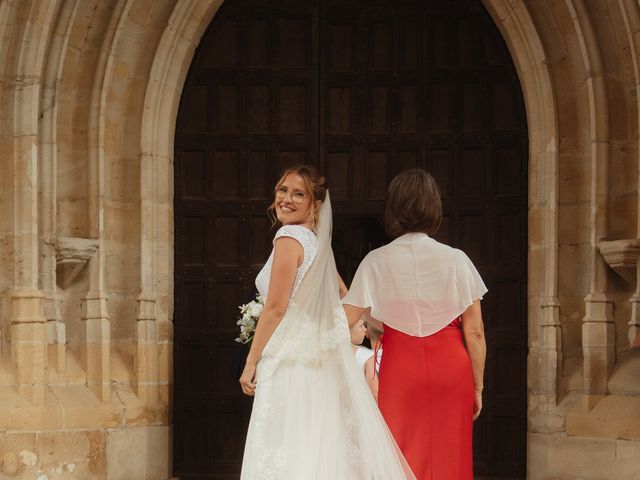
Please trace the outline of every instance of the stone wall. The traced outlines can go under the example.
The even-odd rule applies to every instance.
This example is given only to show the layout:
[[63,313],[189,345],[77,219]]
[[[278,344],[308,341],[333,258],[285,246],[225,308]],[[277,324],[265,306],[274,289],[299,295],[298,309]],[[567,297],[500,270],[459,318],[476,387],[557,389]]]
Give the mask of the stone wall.
[[[637,348],[629,348],[637,342],[638,183],[638,4],[626,1],[567,1],[485,2],[505,36],[519,72],[527,106],[531,143],[530,184],[530,212],[529,313],[530,339],[528,476],[532,478],[556,478],[631,479],[640,476],[640,396],[640,362]],[[546,248],[551,262],[539,260],[538,248]],[[537,97],[540,88],[553,99],[544,103]],[[548,153],[544,161],[535,160],[538,148]],[[549,210],[538,215],[538,201]],[[547,167],[547,180],[537,172]],[[540,294],[547,295],[539,306],[536,300]],[[545,139],[535,139],[542,132],[546,133]]]
[[[198,41],[219,7],[220,0],[3,0],[0,7],[0,197],[0,478],[170,479],[171,442],[173,198],[172,145],[181,88]],[[529,212],[529,414],[528,477],[534,479],[558,478],[629,479],[640,476],[640,355],[630,347],[637,340],[640,323],[638,268],[639,239],[638,85],[640,81],[640,6],[633,0],[483,0],[510,48],[519,74],[526,103],[530,137]]]
[[177,102],[196,45],[220,2],[180,1],[21,0],[0,2],[0,205],[0,478],[41,479],[166,479],[171,477],[170,401],[172,370],[172,174],[170,156]]

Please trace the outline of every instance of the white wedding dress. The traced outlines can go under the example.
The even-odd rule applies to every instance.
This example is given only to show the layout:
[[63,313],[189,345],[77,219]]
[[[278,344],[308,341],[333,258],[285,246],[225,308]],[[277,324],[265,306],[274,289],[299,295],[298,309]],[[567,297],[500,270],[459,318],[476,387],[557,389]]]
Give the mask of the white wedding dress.
[[[266,346],[257,367],[257,384],[242,466],[241,480],[402,480],[415,478],[395,443],[366,384],[363,373],[354,360],[345,314],[338,295],[337,272],[331,249],[331,206],[328,195],[320,211],[317,235],[301,226],[283,226],[275,237],[288,236],[297,240],[304,248],[304,258],[297,275],[287,312]],[[261,295],[267,295],[272,261],[271,256],[255,281]]]

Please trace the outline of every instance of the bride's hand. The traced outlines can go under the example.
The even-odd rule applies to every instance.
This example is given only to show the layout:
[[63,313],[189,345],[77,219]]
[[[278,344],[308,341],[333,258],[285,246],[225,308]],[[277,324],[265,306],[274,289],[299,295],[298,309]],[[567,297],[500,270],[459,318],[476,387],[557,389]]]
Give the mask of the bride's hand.
[[256,367],[253,365],[246,365],[243,371],[239,380],[243,393],[252,397],[255,393],[256,384],[255,379]]

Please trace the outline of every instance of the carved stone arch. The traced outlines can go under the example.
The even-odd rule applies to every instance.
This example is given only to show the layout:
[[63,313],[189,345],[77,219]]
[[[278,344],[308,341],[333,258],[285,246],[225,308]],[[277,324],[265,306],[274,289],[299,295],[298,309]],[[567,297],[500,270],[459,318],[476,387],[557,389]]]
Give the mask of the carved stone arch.
[[[176,118],[185,79],[199,41],[223,0],[189,0],[177,3],[170,17],[156,49],[145,93],[143,114],[141,123],[140,168],[140,215],[140,280],[141,288],[138,300],[136,368],[136,390],[140,398],[147,403],[153,403],[158,400],[163,403],[169,403],[171,385],[173,328],[171,323],[173,302],[171,298],[173,290],[173,224],[171,216],[173,205],[173,142]],[[149,380],[161,382],[160,392],[150,391]],[[157,345],[157,349],[145,345]]]
[[529,277],[528,281],[529,299],[528,311],[529,325],[529,364],[539,364],[540,368],[529,370],[530,401],[536,396],[546,412],[553,408],[557,401],[559,384],[558,380],[562,370],[562,349],[558,294],[558,132],[558,117],[554,89],[541,37],[525,5],[521,2],[509,2],[501,0],[482,0],[487,9],[501,31],[516,66],[525,100],[529,132],[529,217],[530,225],[529,248]]
[[[529,129],[529,221],[532,232],[529,241],[529,260],[541,273],[529,273],[529,363],[541,365],[529,372],[530,397],[536,397],[550,409],[555,406],[558,393],[557,373],[561,366],[562,356],[557,294],[557,208],[558,122],[553,87],[539,33],[523,3],[503,0],[484,0],[484,4],[503,35],[517,69],[524,96]],[[191,0],[177,4],[157,48],[145,95],[145,106],[141,124],[141,177],[142,181],[141,270],[141,288],[139,318],[154,317],[159,324],[160,362],[165,364],[166,377],[158,380],[170,383],[172,339],[173,247],[171,210],[173,195],[172,159],[176,117],[185,78],[200,38],[213,18],[221,1]]]
[[[15,76],[16,82],[12,108],[12,130],[18,141],[13,142],[13,160],[9,176],[13,177],[13,203],[20,206],[22,214],[14,213],[13,218],[13,229],[14,289],[11,295],[10,315],[12,324],[10,332],[12,361],[16,364],[18,390],[38,406],[45,401],[45,362],[36,362],[32,365],[32,358],[43,358],[46,354],[46,345],[31,340],[44,337],[46,320],[42,307],[43,294],[39,284],[38,269],[39,256],[38,233],[38,144],[40,103],[47,51],[57,13],[60,7],[59,2],[44,3],[33,1],[17,6],[14,14],[23,15],[27,19],[18,36],[15,70],[7,73]],[[0,14],[9,14],[10,6],[5,6],[6,10]]]

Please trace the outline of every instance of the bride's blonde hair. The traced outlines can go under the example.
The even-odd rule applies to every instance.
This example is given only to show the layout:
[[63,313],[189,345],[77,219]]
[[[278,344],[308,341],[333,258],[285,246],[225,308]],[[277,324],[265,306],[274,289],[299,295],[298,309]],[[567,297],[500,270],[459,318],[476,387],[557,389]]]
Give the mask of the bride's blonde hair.
[[[325,177],[321,175],[318,169],[312,165],[299,165],[285,169],[282,173],[274,188],[274,191],[279,188],[289,174],[298,174],[303,180],[308,194],[311,198],[310,208],[312,213],[312,226],[315,230],[317,219],[317,209],[314,207],[317,201],[324,203],[328,187]],[[272,222],[272,226],[276,225],[278,221],[275,211],[276,209],[276,200],[274,194],[274,200],[267,210],[268,215]]]

